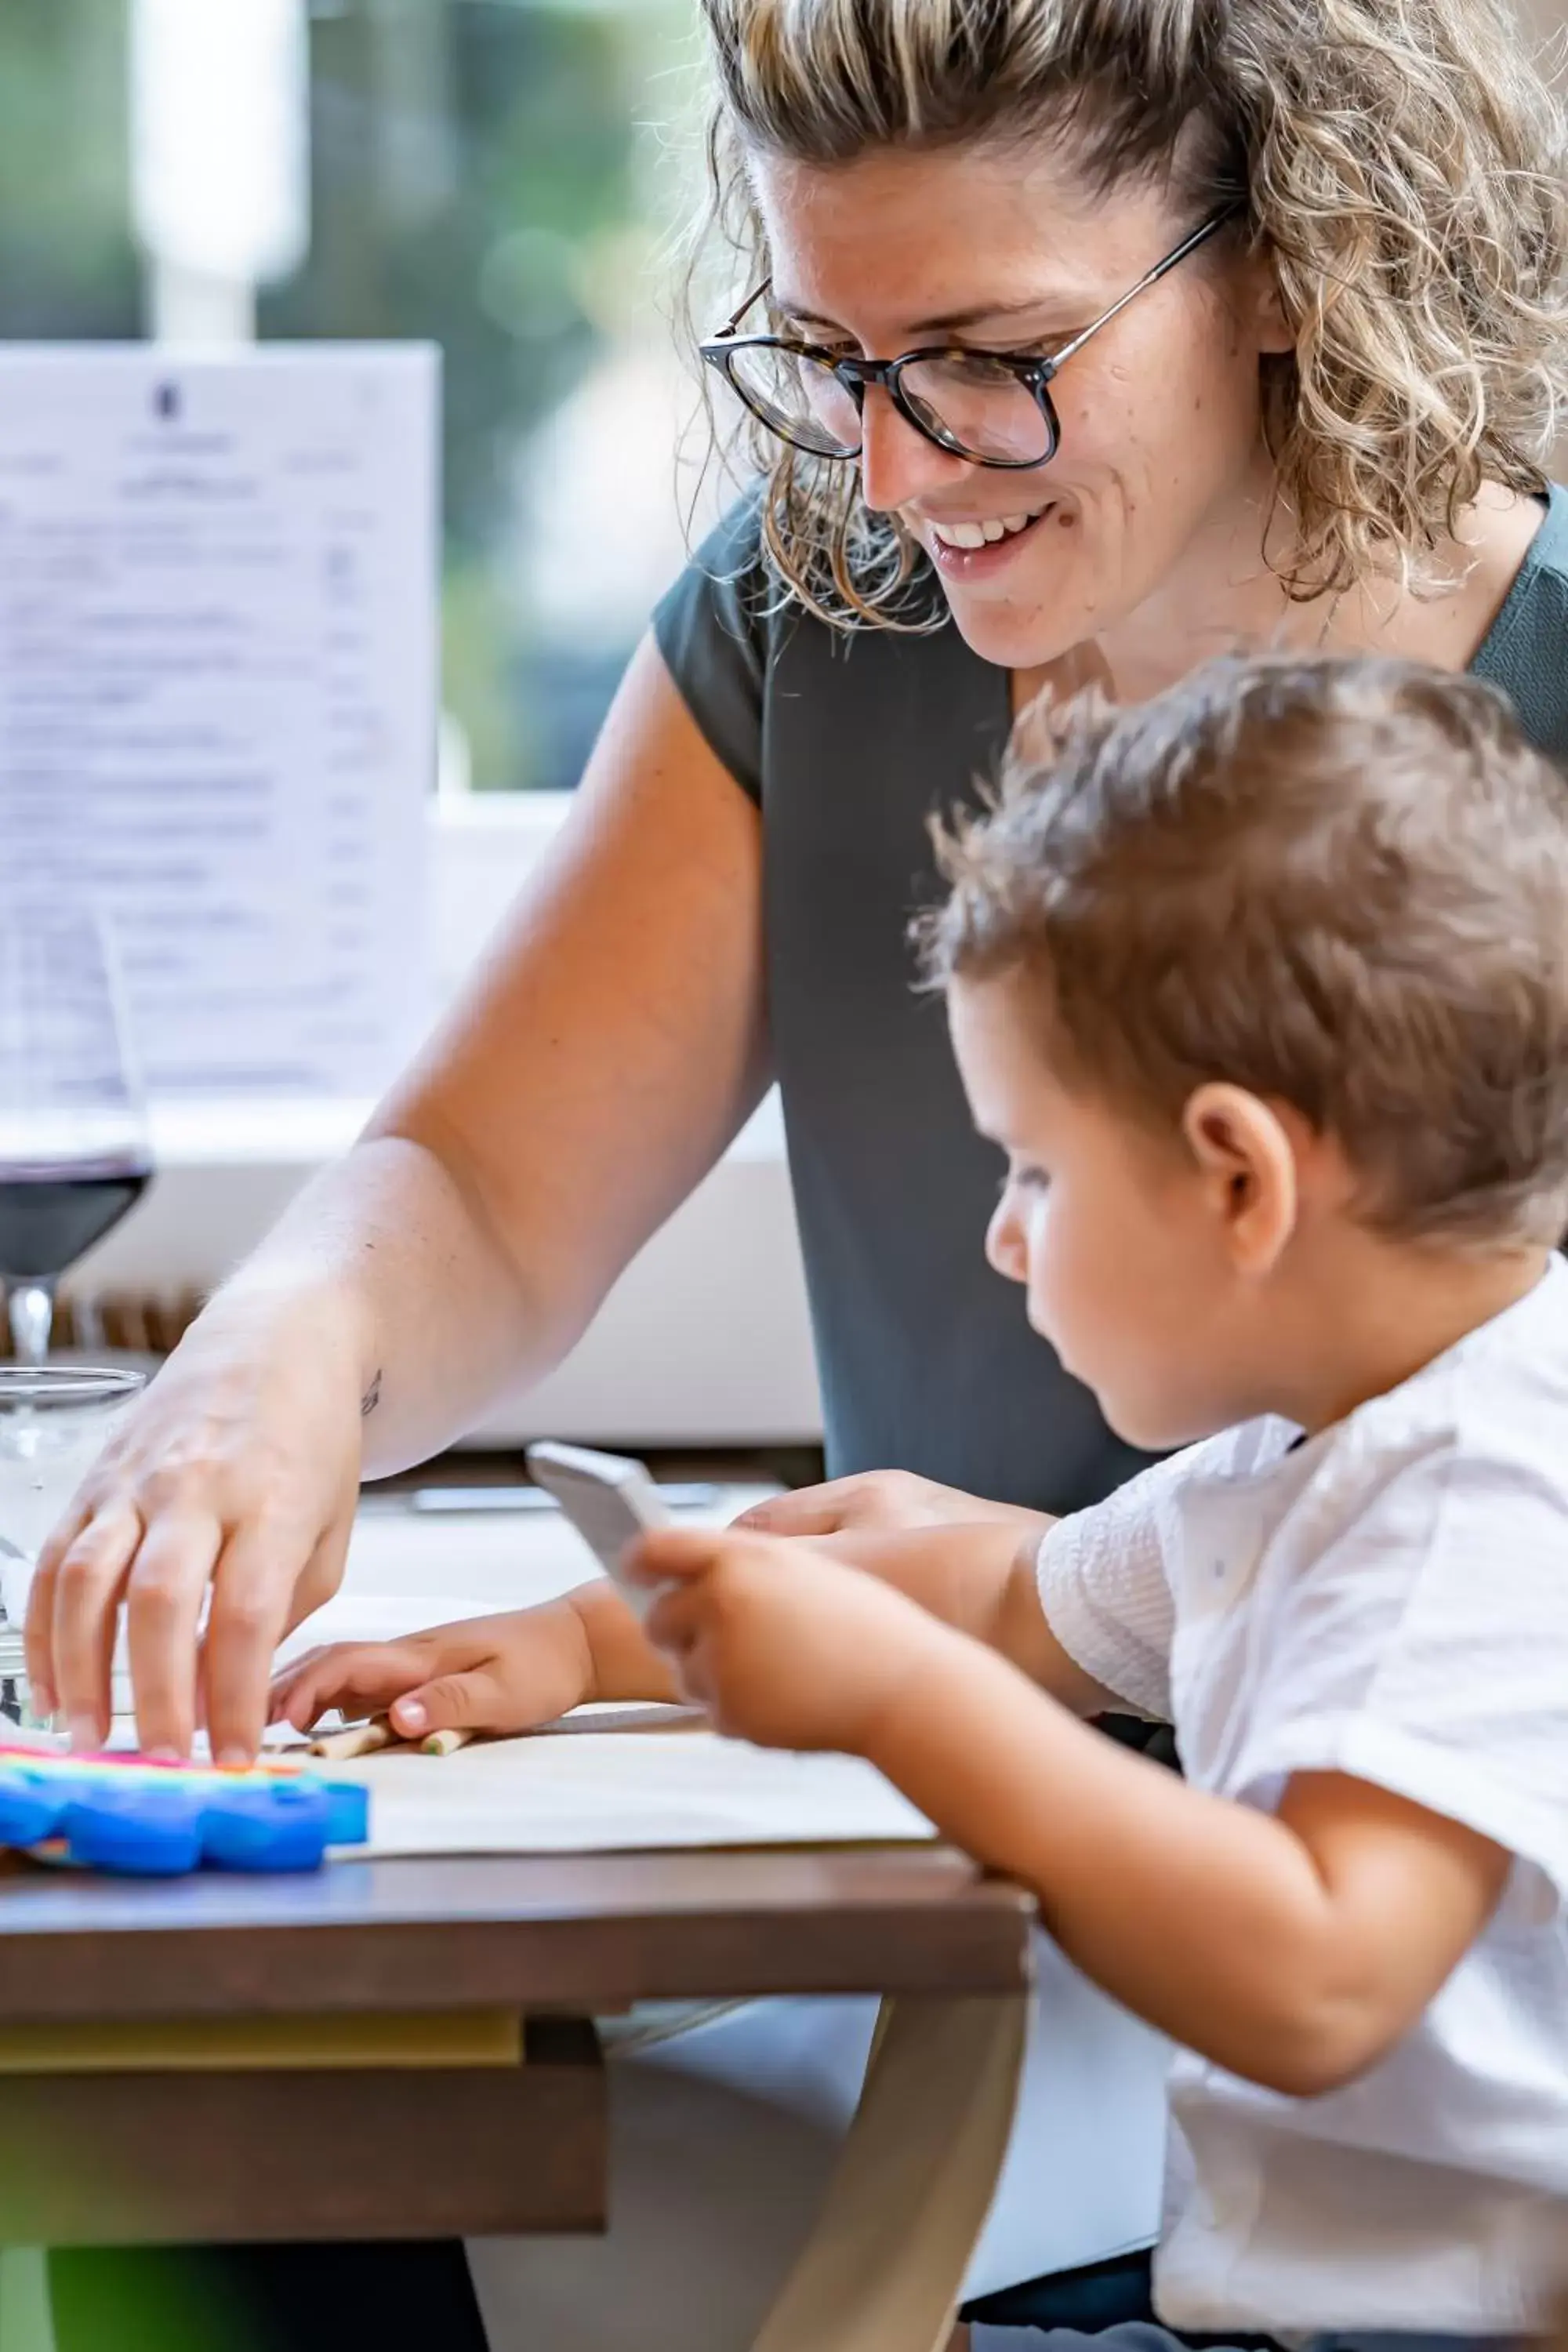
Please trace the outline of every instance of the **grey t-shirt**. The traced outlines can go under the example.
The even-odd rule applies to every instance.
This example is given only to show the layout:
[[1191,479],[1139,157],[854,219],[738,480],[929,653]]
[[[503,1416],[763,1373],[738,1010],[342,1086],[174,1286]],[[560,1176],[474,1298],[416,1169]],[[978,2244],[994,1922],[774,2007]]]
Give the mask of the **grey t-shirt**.
[[[1002,1169],[994,1149],[973,1136],[938,1002],[915,994],[907,932],[910,914],[938,893],[925,822],[994,770],[1010,726],[1009,676],[972,653],[951,621],[931,635],[840,634],[780,601],[761,558],[755,500],[735,508],[657,609],[654,633],[666,663],[706,740],[763,813],[768,1020],[784,1113],[825,1403],[829,1475],[897,1465],[996,1498],[1065,1513],[1098,1500],[1142,1465],[1026,1322],[1021,1293],[986,1266],[982,1244]],[[1533,739],[1568,759],[1568,494],[1553,489],[1540,532],[1474,666],[1510,694]],[[928,578],[914,595],[941,596]]]

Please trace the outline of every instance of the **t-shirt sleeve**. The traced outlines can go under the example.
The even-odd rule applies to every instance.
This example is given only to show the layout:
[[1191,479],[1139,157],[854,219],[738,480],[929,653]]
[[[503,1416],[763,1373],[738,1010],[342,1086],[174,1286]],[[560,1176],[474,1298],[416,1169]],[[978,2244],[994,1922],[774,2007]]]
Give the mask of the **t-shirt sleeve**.
[[1037,1576],[1042,1608],[1053,1634],[1080,1667],[1133,1713],[1168,1723],[1171,1716],[1170,1661],[1174,1613],[1168,1571],[1164,1517],[1184,1480],[1215,1467],[1215,1450],[1226,1441],[1210,1441],[1178,1454],[1139,1475],[1100,1504],[1060,1520],[1047,1533],[1037,1555]]
[[762,548],[760,499],[755,492],[740,501],[709,537],[654,610],[653,635],[670,676],[709,746],[747,793],[760,803],[763,784],[763,714],[768,659],[769,614],[778,602],[778,587],[770,578]]
[[1248,1706],[1248,1730],[1229,1785],[1237,1796],[1271,1805],[1291,1772],[1334,1769],[1373,1782],[1472,1828],[1544,1872],[1560,1895],[1568,1895],[1568,1486],[1543,1465],[1434,1442],[1386,1470],[1356,1518],[1284,1595]]
[[1538,748],[1561,763],[1568,760],[1568,685],[1562,651],[1568,637],[1568,494],[1553,486],[1542,526],[1509,594],[1472,665],[1476,674],[1501,688],[1511,701],[1524,730]]

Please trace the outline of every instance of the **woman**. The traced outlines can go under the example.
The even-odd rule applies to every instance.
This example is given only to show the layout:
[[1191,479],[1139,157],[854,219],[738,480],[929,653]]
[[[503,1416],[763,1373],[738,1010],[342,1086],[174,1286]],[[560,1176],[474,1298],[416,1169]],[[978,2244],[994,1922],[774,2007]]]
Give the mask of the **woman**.
[[[358,1479],[417,1460],[459,1432],[502,1381],[544,1370],[574,1341],[628,1256],[696,1181],[774,1075],[783,1087],[828,1416],[830,1485],[763,1515],[779,1530],[1084,1504],[1131,1467],[1080,1392],[1049,1367],[974,1246],[995,1171],[967,1127],[939,1017],[911,995],[902,936],[928,871],[923,820],[989,764],[1024,702],[1094,678],[1121,698],[1147,696],[1219,646],[1286,643],[1387,649],[1500,678],[1542,743],[1568,752],[1568,515],[1542,472],[1564,383],[1564,204],[1560,121],[1495,0],[704,0],[720,75],[717,189],[751,297],[706,351],[757,418],[766,478],[668,598],[617,698],[559,851],[467,1002],[348,1160],[316,1184],[185,1340],[49,1548],[28,1623],[32,1675],[90,1738],[103,1721],[109,1612],[125,1596],[142,1737],[178,1748],[192,1731],[197,1612],[211,1584],[205,1696],[217,1749],[247,1755],[261,1729],[272,1648],[339,1580]],[[569,2259],[548,2246],[485,2257],[493,2342],[548,2307],[552,2346],[743,2341],[739,2305],[694,2317],[695,2246],[745,2237],[752,2309],[786,2261],[808,2192],[776,2188],[755,2133],[744,2165],[714,2155],[738,2104],[812,2115],[816,2032],[861,2030],[832,2003],[816,2027],[768,2010],[742,2020],[740,2054],[679,2039],[621,2082],[621,2114],[657,2116],[616,2186],[627,2235]],[[1057,1964],[1047,1976],[1039,2122],[1026,2105],[1010,2215],[979,2276],[990,2286],[1114,2252],[1152,2231],[1158,2056]],[[524,1724],[572,1695],[552,1612],[472,1648],[472,1633],[328,1662],[290,1688],[296,1713],[346,1685],[384,1701],[417,1688],[426,1720]],[[671,2145],[703,2165],[705,2206],[683,2197],[637,2239]],[[1067,2081],[1063,2011],[1096,2063],[1087,2088]],[[636,2317],[624,2336],[594,2284],[610,2269]],[[670,2333],[658,2323],[658,2251],[679,2284]],[[828,2110],[851,2095],[853,2066],[834,2064]],[[1075,2142],[1097,2105],[1099,2161]],[[1095,2201],[1119,2168],[1131,2200]]]

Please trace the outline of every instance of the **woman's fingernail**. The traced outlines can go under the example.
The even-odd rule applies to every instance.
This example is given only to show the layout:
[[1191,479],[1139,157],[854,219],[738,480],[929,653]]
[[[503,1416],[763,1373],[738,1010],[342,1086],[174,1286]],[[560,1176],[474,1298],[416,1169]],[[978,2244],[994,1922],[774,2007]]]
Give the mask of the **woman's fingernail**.
[[220,1749],[216,1758],[217,1765],[223,1769],[247,1769],[253,1760],[251,1751],[242,1745],[229,1743]]
[[76,1752],[93,1751],[100,1744],[100,1736],[96,1720],[82,1715],[70,1717],[68,1727],[68,1738],[71,1749]]
[[426,1707],[418,1700],[410,1698],[397,1701],[391,1711],[399,1729],[412,1735],[423,1732],[427,1727],[428,1718]]

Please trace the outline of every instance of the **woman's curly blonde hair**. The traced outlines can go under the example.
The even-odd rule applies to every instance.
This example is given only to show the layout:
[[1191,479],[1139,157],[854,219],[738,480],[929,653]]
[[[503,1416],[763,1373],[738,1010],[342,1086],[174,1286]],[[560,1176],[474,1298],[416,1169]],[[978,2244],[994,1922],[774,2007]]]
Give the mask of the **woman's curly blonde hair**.
[[[1292,595],[1305,600],[1390,572],[1417,587],[1436,584],[1433,556],[1485,479],[1538,492],[1568,394],[1568,198],[1564,119],[1503,0],[701,0],[720,82],[709,147],[712,218],[755,281],[769,274],[766,240],[745,167],[756,148],[818,164],[845,163],[874,149],[1066,138],[1079,171],[1097,190],[1135,175],[1165,179],[1194,221],[1239,200],[1250,237],[1271,252],[1295,337],[1294,352],[1263,362],[1263,419],[1288,528],[1273,564]],[[817,463],[758,430],[752,452],[764,478],[763,541],[789,593],[835,625],[910,625],[899,608],[919,551],[896,520],[867,512],[854,466]]]

